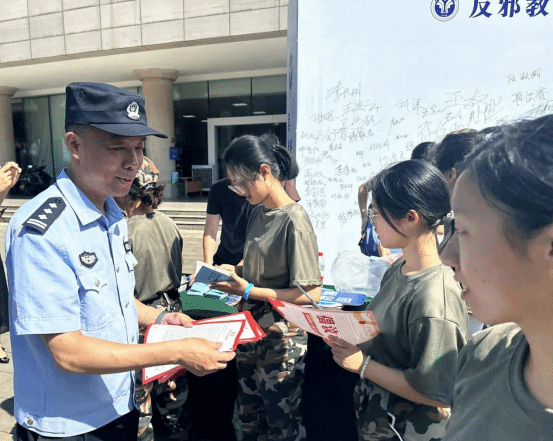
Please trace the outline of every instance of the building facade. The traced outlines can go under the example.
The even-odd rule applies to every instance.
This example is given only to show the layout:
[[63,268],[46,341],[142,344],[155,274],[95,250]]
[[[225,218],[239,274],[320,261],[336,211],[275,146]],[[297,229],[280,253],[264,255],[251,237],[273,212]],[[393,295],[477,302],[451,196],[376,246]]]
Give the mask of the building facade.
[[233,137],[245,133],[259,134],[270,131],[285,142],[287,0],[48,0],[0,0],[0,157],[0,163],[15,159],[22,165],[42,166],[54,177],[69,160],[64,144],[65,85],[72,81],[99,81],[136,91],[145,97],[149,125],[169,135],[168,141],[152,137],[147,141],[146,152],[160,168],[162,181],[168,183],[173,198],[179,195],[176,177],[190,176],[202,168],[214,180],[222,176],[220,153]]

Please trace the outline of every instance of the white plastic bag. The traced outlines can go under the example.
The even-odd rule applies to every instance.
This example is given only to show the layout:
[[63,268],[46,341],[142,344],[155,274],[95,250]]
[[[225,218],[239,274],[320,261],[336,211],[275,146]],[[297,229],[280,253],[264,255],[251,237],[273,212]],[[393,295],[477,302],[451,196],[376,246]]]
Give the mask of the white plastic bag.
[[363,293],[372,298],[379,291],[380,283],[385,271],[389,265],[383,258],[366,256],[359,251],[346,250],[339,252],[332,265],[331,270],[331,274],[334,285],[338,290]]

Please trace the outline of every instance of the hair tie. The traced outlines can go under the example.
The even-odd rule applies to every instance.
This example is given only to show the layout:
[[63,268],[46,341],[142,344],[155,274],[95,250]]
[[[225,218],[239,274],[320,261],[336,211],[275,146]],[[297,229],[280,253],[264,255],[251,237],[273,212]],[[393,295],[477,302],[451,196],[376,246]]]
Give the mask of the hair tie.
[[447,221],[452,218],[454,218],[454,214],[453,211],[451,211],[447,213],[447,214],[440,218],[435,221],[431,226],[431,228],[435,228],[441,225],[445,225],[446,221]]
[[431,229],[437,228],[438,226],[443,225],[443,218],[441,218],[436,220],[430,225]]

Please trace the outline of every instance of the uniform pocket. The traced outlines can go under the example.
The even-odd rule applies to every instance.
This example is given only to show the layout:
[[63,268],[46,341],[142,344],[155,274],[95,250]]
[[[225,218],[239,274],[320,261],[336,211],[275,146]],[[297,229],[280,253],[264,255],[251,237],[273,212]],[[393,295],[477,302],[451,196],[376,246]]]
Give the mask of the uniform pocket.
[[110,312],[110,301],[108,293],[107,278],[105,269],[101,268],[96,270],[83,272],[78,275],[80,286],[81,314],[81,330],[92,332],[102,330],[113,320]]
[[134,256],[132,252],[127,252],[125,255],[125,262],[126,260],[128,270],[134,272],[134,268],[137,264],[138,262]]
[[135,271],[134,269],[138,262],[137,261],[132,252],[126,252],[125,255],[126,266],[127,268],[130,285],[134,287],[135,285]]

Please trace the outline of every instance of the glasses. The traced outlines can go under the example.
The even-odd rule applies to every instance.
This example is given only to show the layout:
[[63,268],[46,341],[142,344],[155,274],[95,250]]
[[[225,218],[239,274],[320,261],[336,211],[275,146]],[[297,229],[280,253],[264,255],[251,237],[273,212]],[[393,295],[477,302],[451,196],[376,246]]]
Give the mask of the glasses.
[[247,194],[247,192],[243,184],[237,184],[233,185],[229,185],[228,188],[240,196],[246,196]]
[[368,212],[368,216],[370,223],[374,226],[376,221],[376,217],[381,215],[379,214],[381,213],[375,213],[373,209],[371,208],[369,208]]
[[247,196],[248,194],[247,190],[244,183],[248,181],[230,181],[231,183],[232,184],[227,187],[231,190],[240,196]]
[[453,236],[455,232],[455,223],[454,214],[451,210],[447,215],[442,218],[440,224],[444,225],[444,236],[441,242],[438,246],[438,254],[442,253]]
[[257,178],[258,180],[258,174],[254,179],[250,179],[242,181],[232,181],[231,179],[231,185],[228,186],[229,189],[236,193],[240,196],[246,196],[249,194],[247,189],[246,188],[246,183],[249,182],[254,182]]

